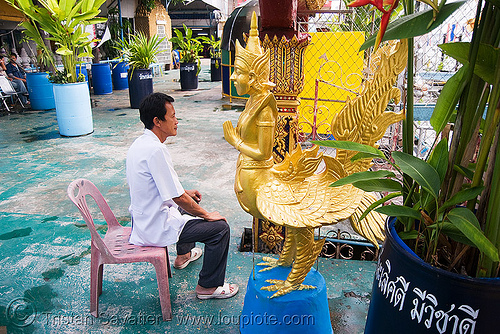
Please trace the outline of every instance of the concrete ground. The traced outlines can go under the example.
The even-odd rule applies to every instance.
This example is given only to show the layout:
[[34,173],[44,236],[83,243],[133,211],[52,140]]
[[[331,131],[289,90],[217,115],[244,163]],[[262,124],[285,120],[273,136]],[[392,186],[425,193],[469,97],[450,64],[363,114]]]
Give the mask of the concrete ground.
[[[90,235],[77,209],[66,196],[66,187],[76,178],[88,178],[98,187],[122,224],[129,225],[129,194],[125,174],[125,160],[128,147],[144,130],[136,109],[129,108],[128,90],[116,91],[109,95],[92,96],[94,132],[87,136],[68,138],[59,136],[55,110],[41,111],[32,110],[0,117],[0,219],[3,227],[0,233],[0,333],[239,333],[239,316],[243,306],[246,283],[252,272],[252,254],[239,252],[237,248],[244,227],[251,227],[251,217],[240,208],[233,191],[233,186],[237,153],[223,138],[222,122],[229,120],[236,124],[242,106],[221,97],[221,82],[210,82],[208,61],[204,59],[198,91],[180,91],[179,70],[172,70],[154,79],[155,91],[167,93],[177,99],[174,104],[179,122],[178,136],[166,140],[180,179],[186,189],[199,189],[203,195],[202,205],[209,210],[217,210],[227,217],[232,233],[226,280],[240,285],[240,293],[232,299],[199,301],[193,291],[201,265],[199,261],[180,271],[174,269],[170,285],[172,301],[173,321],[161,322],[161,313],[154,267],[148,263],[105,266],[103,292],[100,298],[100,318],[93,318],[89,313]],[[332,326],[335,333],[363,333],[375,263],[326,259],[320,258],[317,265],[327,284]],[[169,248],[172,262],[175,257],[175,246]],[[256,262],[263,254],[255,254]],[[106,224],[102,219],[97,224]]]

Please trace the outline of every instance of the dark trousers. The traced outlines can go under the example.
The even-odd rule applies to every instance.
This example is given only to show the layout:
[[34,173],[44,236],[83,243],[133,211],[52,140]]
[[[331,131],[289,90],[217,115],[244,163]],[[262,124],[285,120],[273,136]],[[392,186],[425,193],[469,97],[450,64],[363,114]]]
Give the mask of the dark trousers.
[[195,242],[201,242],[205,244],[202,269],[199,274],[199,279],[198,284],[205,288],[217,287],[224,284],[230,236],[230,230],[227,222],[223,220],[215,221],[208,221],[200,219],[194,219],[188,221],[185,225],[179,237],[176,247],[178,255],[183,255],[189,253],[195,246]]

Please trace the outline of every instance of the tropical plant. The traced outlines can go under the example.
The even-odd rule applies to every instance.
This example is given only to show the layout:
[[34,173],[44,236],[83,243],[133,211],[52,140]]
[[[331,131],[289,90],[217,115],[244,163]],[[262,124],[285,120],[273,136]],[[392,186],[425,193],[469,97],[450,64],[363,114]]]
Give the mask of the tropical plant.
[[221,43],[221,39],[216,39],[215,35],[211,35],[210,38],[205,36],[200,36],[199,39],[203,42],[209,44],[210,48],[210,54],[211,58],[220,58],[222,53],[222,51],[220,48]]
[[118,41],[118,45],[117,48],[121,53],[120,57],[129,64],[133,71],[135,69],[148,69],[151,64],[155,63],[159,54],[164,51],[159,48],[165,37],[159,39],[157,35],[153,35],[150,39],[143,32],[139,32],[134,35],[131,35],[129,40]]
[[[391,192],[368,209],[366,213],[373,209],[397,217],[399,233],[421,258],[432,264],[453,271],[479,277],[499,277],[500,223],[500,126],[500,25],[496,19],[500,14],[499,3],[495,0],[485,2],[478,0],[476,16],[471,43],[451,43],[440,46],[443,52],[464,64],[445,85],[437,101],[431,120],[434,129],[439,135],[451,120],[456,108],[456,118],[453,125],[453,136],[449,148],[445,138],[434,147],[426,162],[412,156],[413,148],[412,115],[409,101],[406,125],[403,130],[404,152],[392,152],[393,161],[386,159],[382,152],[374,148],[349,142],[316,142],[322,145],[361,152],[352,159],[380,158],[388,161],[399,175],[389,171],[381,171],[353,174],[333,184],[335,186],[348,183],[365,190]],[[449,3],[427,0],[422,2],[432,5],[432,10],[411,14],[410,0],[405,3],[407,15],[383,27],[387,31],[376,39],[385,40],[414,37],[429,31],[463,3]],[[389,205],[376,207],[398,196],[402,196],[401,205]],[[478,136],[481,140],[476,162],[471,162],[476,146]],[[408,87],[412,86],[413,69],[408,67]],[[363,47],[372,46],[376,37],[371,37]],[[482,119],[486,109],[486,120]]]
[[[132,26],[129,20],[122,18],[122,25],[120,25],[119,16],[119,12],[118,5],[117,5],[108,9],[108,25],[111,38],[103,43],[101,47],[108,59],[116,58],[120,56],[120,49],[118,44],[121,39],[127,39]],[[123,32],[123,38],[122,37],[122,30]]]
[[191,36],[193,35],[192,29],[188,28],[185,24],[183,24],[184,34],[177,28],[174,29],[175,36],[170,39],[170,42],[174,43],[174,48],[179,49],[180,51],[180,62],[185,63],[197,63],[198,67],[197,75],[201,71],[201,61],[199,56],[199,52],[203,50],[203,46],[199,38]]
[[41,31],[44,31],[50,35],[47,39],[54,41],[57,48],[55,52],[61,56],[67,82],[72,83],[77,82],[76,66],[79,58],[86,57],[92,57],[91,43],[96,41],[88,38],[90,34],[85,31],[85,26],[103,22],[107,19],[96,17],[100,12],[99,8],[106,0],[39,0],[36,6],[32,0],[5,0],[12,6],[23,13],[28,18],[20,24],[26,29],[25,35],[34,40],[42,51],[48,55],[51,52],[43,41]]

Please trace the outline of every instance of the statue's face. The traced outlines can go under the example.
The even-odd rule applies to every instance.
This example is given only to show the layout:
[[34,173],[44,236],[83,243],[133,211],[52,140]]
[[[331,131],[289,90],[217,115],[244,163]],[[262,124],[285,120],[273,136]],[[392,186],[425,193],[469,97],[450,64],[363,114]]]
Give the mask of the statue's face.
[[243,63],[237,58],[234,65],[235,69],[233,73],[230,78],[231,80],[235,82],[235,87],[239,95],[244,95],[248,93],[251,87],[251,80],[250,75]]

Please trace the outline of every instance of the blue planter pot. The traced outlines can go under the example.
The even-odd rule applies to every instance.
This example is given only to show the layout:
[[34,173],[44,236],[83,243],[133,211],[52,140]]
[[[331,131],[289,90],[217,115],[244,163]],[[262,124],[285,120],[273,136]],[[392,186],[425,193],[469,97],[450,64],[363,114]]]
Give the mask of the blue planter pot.
[[181,90],[196,90],[198,87],[198,78],[197,71],[198,67],[196,63],[181,63],[180,66],[180,76]]
[[129,88],[128,83],[128,71],[129,67],[128,63],[122,62],[113,62],[112,65],[112,78],[113,88],[116,90],[123,90]]
[[63,136],[79,136],[88,134],[93,132],[93,124],[89,90],[86,82],[77,82],[79,83],[63,84],[53,84],[56,109],[56,113],[60,134]]
[[141,101],[147,96],[153,93],[153,77],[151,69],[136,69],[132,71],[130,69],[128,73],[129,95],[131,108],[135,109],[139,109]]
[[33,110],[47,110],[55,108],[55,103],[53,91],[53,84],[49,82],[48,78],[49,74],[44,72],[40,73],[26,73],[27,88],[30,96],[30,100],[31,106]]
[[112,93],[112,81],[110,65],[107,63],[97,63],[92,65],[92,81],[93,91],[95,95],[104,95]]
[[391,219],[386,225],[387,236],[379,259],[372,291],[372,296],[364,333],[403,333],[407,334],[416,333],[494,333],[498,322],[498,307],[500,303],[500,278],[490,279],[473,278],[456,274],[431,266],[420,259],[398,236],[394,227],[395,219]]

